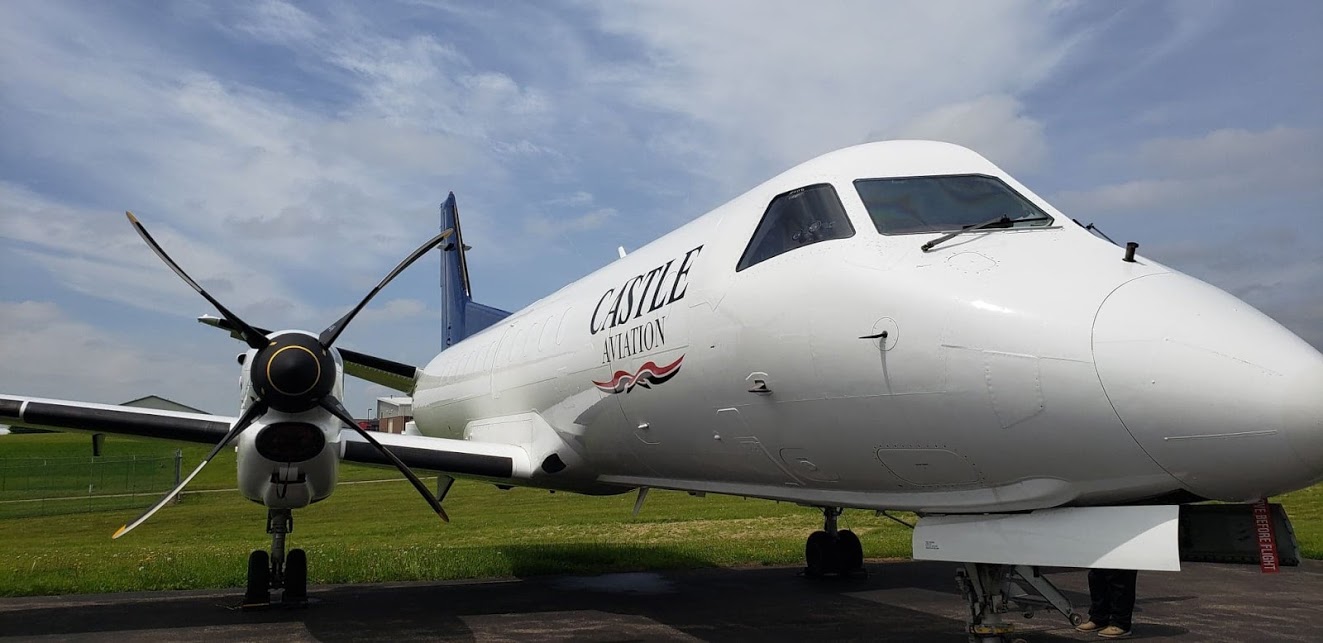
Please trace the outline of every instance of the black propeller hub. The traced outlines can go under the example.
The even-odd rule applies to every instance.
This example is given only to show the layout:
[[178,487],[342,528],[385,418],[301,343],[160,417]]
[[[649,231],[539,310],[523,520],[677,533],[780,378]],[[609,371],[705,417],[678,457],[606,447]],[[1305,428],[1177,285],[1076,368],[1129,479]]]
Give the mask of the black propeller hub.
[[259,399],[278,411],[289,413],[298,413],[315,407],[320,400],[331,392],[336,380],[335,360],[328,349],[322,346],[318,339],[304,333],[288,332],[272,338],[269,344],[258,351],[252,363],[250,374],[253,387]]

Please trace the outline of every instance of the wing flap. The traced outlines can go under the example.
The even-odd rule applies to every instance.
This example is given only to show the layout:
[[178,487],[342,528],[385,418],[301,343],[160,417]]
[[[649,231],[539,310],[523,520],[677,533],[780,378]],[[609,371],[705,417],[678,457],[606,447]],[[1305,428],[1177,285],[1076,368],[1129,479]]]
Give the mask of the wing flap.
[[113,405],[35,398],[0,396],[0,423],[31,428],[118,434],[150,438],[215,444],[225,435],[234,421],[232,417],[124,407]]

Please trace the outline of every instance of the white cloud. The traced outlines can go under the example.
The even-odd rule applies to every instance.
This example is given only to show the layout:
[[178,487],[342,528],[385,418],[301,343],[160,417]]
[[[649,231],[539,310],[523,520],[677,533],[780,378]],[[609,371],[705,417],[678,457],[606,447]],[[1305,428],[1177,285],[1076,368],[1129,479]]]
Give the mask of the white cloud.
[[[1221,129],[1210,132],[1203,137],[1191,139],[1162,138],[1149,141],[1140,146],[1136,156],[1143,169],[1169,176],[1200,178],[1211,175],[1242,174],[1265,172],[1287,176],[1294,180],[1307,177],[1318,178],[1323,164],[1323,130],[1278,126],[1268,130]],[[1305,169],[1305,174],[1294,170]]]
[[[323,21],[281,2],[258,4],[239,32],[290,48],[298,62],[316,69],[343,107],[329,111],[295,92],[278,93],[206,70],[185,58],[163,56],[131,30],[117,30],[64,7],[30,5],[9,11],[1,31],[0,56],[24,62],[0,78],[0,90],[24,99],[8,119],[7,143],[59,161],[65,168],[111,188],[92,198],[173,223],[182,234],[215,242],[243,240],[288,266],[309,267],[331,252],[341,257],[342,268],[365,271],[419,237],[420,216],[440,200],[439,179],[466,171],[500,177],[492,148],[545,124],[546,98],[497,72],[477,69],[449,46],[423,34],[398,41],[368,28],[348,13]],[[85,44],[81,48],[62,45],[67,38]]]
[[1168,211],[1185,212],[1190,208],[1214,204],[1243,203],[1255,208],[1267,198],[1277,199],[1318,193],[1323,184],[1323,130],[1279,126],[1268,130],[1219,129],[1197,138],[1161,138],[1145,142],[1127,155],[1111,155],[1108,162],[1142,173],[1145,177],[1103,185],[1085,190],[1062,192],[1053,201],[1066,212],[1079,212],[1081,217],[1104,213],[1143,213],[1158,214]]
[[72,319],[54,303],[37,301],[0,301],[0,325],[6,329],[0,336],[0,363],[7,366],[0,370],[0,391],[11,394],[68,399],[73,394],[77,399],[94,402],[117,403],[150,394],[157,394],[218,413],[231,414],[238,404],[237,367],[227,372],[225,365],[235,365],[232,360],[218,359],[216,351],[201,348],[193,344],[177,344],[154,341],[145,348],[134,338],[107,332],[92,325]]
[[238,29],[256,38],[274,43],[305,42],[313,39],[324,32],[318,21],[300,9],[286,2],[275,0],[263,0],[252,5],[249,13],[239,21]]
[[[0,238],[8,241],[12,255],[45,269],[56,282],[79,293],[154,311],[187,316],[213,312],[207,304],[153,254],[133,230],[122,212],[73,207],[50,200],[16,185],[0,182]],[[262,302],[287,301],[294,320],[308,320],[314,311],[255,265],[260,265],[259,257],[243,252],[226,252],[225,248],[180,235],[174,228],[143,217],[144,224],[156,240],[187,273],[224,304],[241,315]]]
[[861,142],[878,134],[890,137],[937,106],[956,105],[985,96],[1014,95],[1045,77],[1063,57],[1074,39],[1057,28],[1051,6],[1014,2],[951,4],[843,2],[812,5],[759,2],[685,2],[647,3],[611,1],[599,5],[604,30],[642,43],[644,61],[621,65],[602,75],[601,83],[624,87],[642,107],[682,114],[698,125],[669,123],[652,138],[659,152],[694,160],[694,172],[708,174],[725,183],[745,187],[776,171],[825,151]]
[[899,129],[899,135],[908,138],[933,139],[959,144],[973,149],[1010,172],[1015,173],[1037,169],[1047,157],[1048,148],[1042,123],[1023,114],[1023,104],[1008,95],[988,95],[966,102],[940,107],[921,115]]
[[550,200],[546,203],[552,205],[578,207],[586,206],[593,203],[594,198],[591,193],[584,191],[578,191],[566,196]]
[[599,208],[577,215],[558,218],[542,215],[531,217],[526,221],[525,230],[531,236],[545,240],[560,237],[572,233],[580,233],[597,229],[602,227],[617,216],[616,210],[612,208]]
[[[238,8],[245,13],[237,23],[207,12],[196,19],[233,37],[286,47],[293,58],[341,106],[331,110],[295,90],[277,92],[217,71],[180,52],[160,50],[134,26],[61,4],[7,5],[0,20],[0,58],[17,62],[0,75],[0,91],[10,107],[0,129],[14,153],[53,161],[62,179],[59,185],[0,183],[0,240],[73,292],[155,310],[192,315],[208,308],[148,252],[121,217],[124,209],[134,210],[172,256],[235,311],[253,313],[256,322],[282,326],[326,323],[319,309],[335,307],[381,277],[380,271],[433,231],[445,184],[466,173],[488,183],[490,191],[504,191],[503,151],[516,150],[556,153],[532,136],[546,126],[547,97],[499,72],[477,68],[449,45],[425,34],[397,40],[343,10],[321,18],[279,1]],[[332,269],[339,278],[319,281],[314,289],[293,287],[291,278]],[[466,231],[478,238],[487,229],[481,211],[466,211]],[[82,194],[70,196],[72,182]]]
[[427,305],[422,301],[417,299],[402,298],[389,300],[382,304],[370,305],[362,311],[355,319],[355,323],[369,325],[376,323],[386,323],[412,319],[423,316],[428,313]]

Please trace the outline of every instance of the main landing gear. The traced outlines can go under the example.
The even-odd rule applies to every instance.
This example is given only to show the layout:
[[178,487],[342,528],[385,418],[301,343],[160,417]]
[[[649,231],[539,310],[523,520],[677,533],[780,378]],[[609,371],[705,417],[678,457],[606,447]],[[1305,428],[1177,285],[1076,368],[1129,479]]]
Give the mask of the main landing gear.
[[842,512],[841,507],[823,507],[824,521],[824,530],[815,531],[808,537],[805,548],[806,564],[804,575],[810,577],[819,577],[829,574],[844,576],[859,574],[866,574],[863,564],[862,546],[858,537],[850,530],[838,530],[838,519]]
[[243,605],[244,609],[270,606],[270,590],[283,589],[281,604],[299,606],[307,604],[307,558],[303,549],[291,549],[286,556],[285,547],[286,535],[293,530],[292,510],[286,508],[269,508],[266,531],[272,536],[271,552],[256,550],[251,553],[248,560],[247,586]]
[[1032,618],[1037,611],[1050,609],[1061,612],[1073,626],[1083,622],[1084,616],[1073,611],[1069,602],[1036,566],[965,563],[956,573],[957,585],[970,608],[967,618],[969,641],[973,643],[1003,643],[1023,639],[1012,639],[1013,625],[1003,620],[1002,615],[1017,610],[1026,618]]

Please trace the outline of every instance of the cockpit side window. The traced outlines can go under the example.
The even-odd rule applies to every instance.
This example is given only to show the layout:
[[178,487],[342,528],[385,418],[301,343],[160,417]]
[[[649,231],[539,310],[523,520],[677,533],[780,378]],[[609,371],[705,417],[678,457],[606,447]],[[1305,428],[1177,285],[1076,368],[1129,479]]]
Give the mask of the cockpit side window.
[[853,183],[878,231],[885,235],[952,231],[1005,218],[1003,223],[989,227],[1014,228],[1051,225],[1053,219],[998,178],[982,175],[951,175],[880,179],[859,179]]
[[854,230],[834,189],[830,184],[818,184],[801,188],[779,195],[772,200],[736,268],[737,272],[783,253],[822,241],[852,237]]

